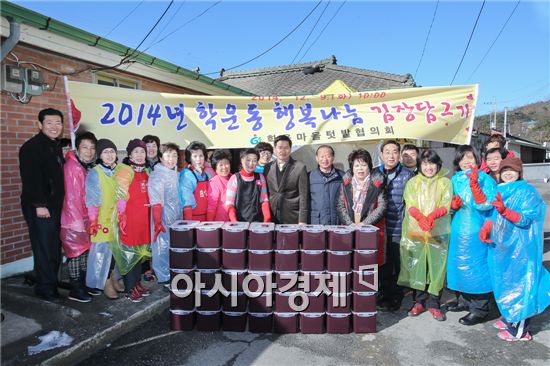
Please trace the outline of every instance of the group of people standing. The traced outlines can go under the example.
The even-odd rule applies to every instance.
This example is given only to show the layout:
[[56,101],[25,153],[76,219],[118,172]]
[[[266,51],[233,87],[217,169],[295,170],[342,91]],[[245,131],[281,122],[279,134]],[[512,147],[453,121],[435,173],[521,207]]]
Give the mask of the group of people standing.
[[321,145],[316,152],[318,167],[308,173],[304,164],[291,158],[292,140],[286,135],[277,136],[272,145],[264,142],[240,152],[240,171],[231,174],[232,156],[227,150],[215,150],[210,159],[205,145],[194,140],[185,149],[185,168],[178,172],[179,147],[172,143],[161,144],[157,137],[150,135],[129,141],[126,149],[127,157],[119,164],[116,145],[108,139],[98,139],[90,132],[77,135],[75,149],[63,157],[58,140],[63,130],[63,113],[54,109],[44,109],[39,114],[40,132],[20,147],[23,213],[28,224],[37,278],[36,294],[47,299],[57,297],[57,273],[61,259],[61,246],[68,261],[71,288],[69,299],[86,303],[103,291],[108,298],[116,298],[123,290],[130,301],[139,302],[151,291],[141,283],[143,275],[156,277],[159,283],[168,284],[169,227],[175,220],[272,222],[280,224],[373,225],[380,229],[378,258],[380,286],[377,304],[380,311],[394,311],[400,308],[405,287],[413,290],[414,305],[407,314],[414,317],[427,310],[438,321],[446,320],[440,301],[444,285],[457,293],[458,301],[448,307],[448,311],[469,311],[459,322],[471,325],[484,321],[489,313],[489,304],[493,296],[503,317],[495,325],[503,331],[498,335],[505,340],[529,340],[528,319],[545,309],[550,301],[550,277],[542,265],[542,226],[544,221],[545,205],[537,191],[522,179],[522,162],[500,147],[489,146],[483,163],[473,147],[464,144],[457,149],[454,165],[456,173],[450,180],[438,154],[430,149],[420,152],[414,144],[402,147],[394,140],[385,141],[380,147],[381,165],[374,167],[370,153],[361,148],[348,155],[349,170],[345,172],[334,167],[335,151],[330,145]]

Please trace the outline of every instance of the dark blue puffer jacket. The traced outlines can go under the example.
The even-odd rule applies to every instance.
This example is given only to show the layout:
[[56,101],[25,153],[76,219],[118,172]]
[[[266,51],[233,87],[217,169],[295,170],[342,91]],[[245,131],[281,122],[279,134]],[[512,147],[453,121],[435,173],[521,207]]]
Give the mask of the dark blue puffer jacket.
[[401,235],[403,217],[404,217],[405,204],[403,195],[405,187],[409,179],[415,175],[410,170],[404,167],[399,163],[396,169],[396,174],[393,179],[389,179],[387,173],[384,168],[383,164],[376,168],[384,175],[388,201],[388,205],[386,215],[386,231],[388,237],[400,237]]
[[339,221],[336,208],[336,202],[337,192],[342,182],[342,177],[344,176],[344,172],[336,169],[334,169],[328,177],[325,177],[318,168],[317,168],[309,173],[310,195],[310,224],[331,225],[335,225],[339,224]]

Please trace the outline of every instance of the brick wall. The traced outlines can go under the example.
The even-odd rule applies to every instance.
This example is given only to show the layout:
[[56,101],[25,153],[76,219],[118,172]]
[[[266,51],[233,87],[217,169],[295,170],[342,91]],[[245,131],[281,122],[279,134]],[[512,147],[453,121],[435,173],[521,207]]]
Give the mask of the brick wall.
[[[57,82],[55,74],[42,70],[44,81],[52,85],[56,84],[54,90],[46,91],[40,96],[34,96],[29,104],[23,104],[13,100],[9,94],[2,92],[1,97],[0,128],[0,182],[1,186],[0,197],[0,264],[4,265],[28,257],[32,255],[28,234],[28,229],[21,212],[20,201],[21,186],[19,173],[18,152],[21,145],[38,131],[37,122],[38,112],[42,109],[50,107],[61,110],[67,117],[66,102],[64,92],[63,77],[57,77]],[[67,72],[84,69],[89,66],[96,67],[100,65],[89,64],[83,61],[29,46],[21,44],[14,48],[13,53],[22,61],[30,61],[58,71]],[[194,91],[158,82],[132,74],[109,70],[107,73],[140,82],[142,90],[175,93],[198,94]],[[92,73],[87,72],[69,77],[71,81],[92,82]],[[14,63],[8,59],[5,59],[5,63]],[[68,128],[64,133],[68,138]]]

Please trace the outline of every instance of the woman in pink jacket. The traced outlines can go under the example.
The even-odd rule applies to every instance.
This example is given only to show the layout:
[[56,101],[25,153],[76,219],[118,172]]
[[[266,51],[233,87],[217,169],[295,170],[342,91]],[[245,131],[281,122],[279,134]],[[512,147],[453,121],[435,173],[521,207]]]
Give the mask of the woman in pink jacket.
[[228,182],[231,176],[230,170],[231,166],[230,155],[225,151],[219,150],[214,152],[212,159],[212,167],[216,170],[216,175],[209,180],[208,197],[207,221],[229,221],[229,218],[225,209],[226,193]]
[[95,155],[95,147],[97,140],[93,133],[87,132],[76,137],[76,153],[69,150],[65,158],[64,171],[65,194],[61,218],[61,226],[60,237],[65,255],[68,259],[68,264],[70,283],[69,299],[74,301],[85,302],[91,301],[91,296],[87,293],[85,285],[88,253],[91,245],[90,238],[87,232],[88,217],[85,199],[85,181],[88,170],[92,168]]

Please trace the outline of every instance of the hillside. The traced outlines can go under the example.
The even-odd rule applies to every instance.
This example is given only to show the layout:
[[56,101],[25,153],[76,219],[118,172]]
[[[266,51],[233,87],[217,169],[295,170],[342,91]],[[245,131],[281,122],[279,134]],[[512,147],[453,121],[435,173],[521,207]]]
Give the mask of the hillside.
[[[522,106],[508,111],[508,123],[509,133],[515,136],[538,142],[550,141],[550,100],[547,100]],[[475,117],[475,127],[481,132],[490,133],[490,114]],[[497,130],[502,131],[504,118],[504,112],[497,112]]]

